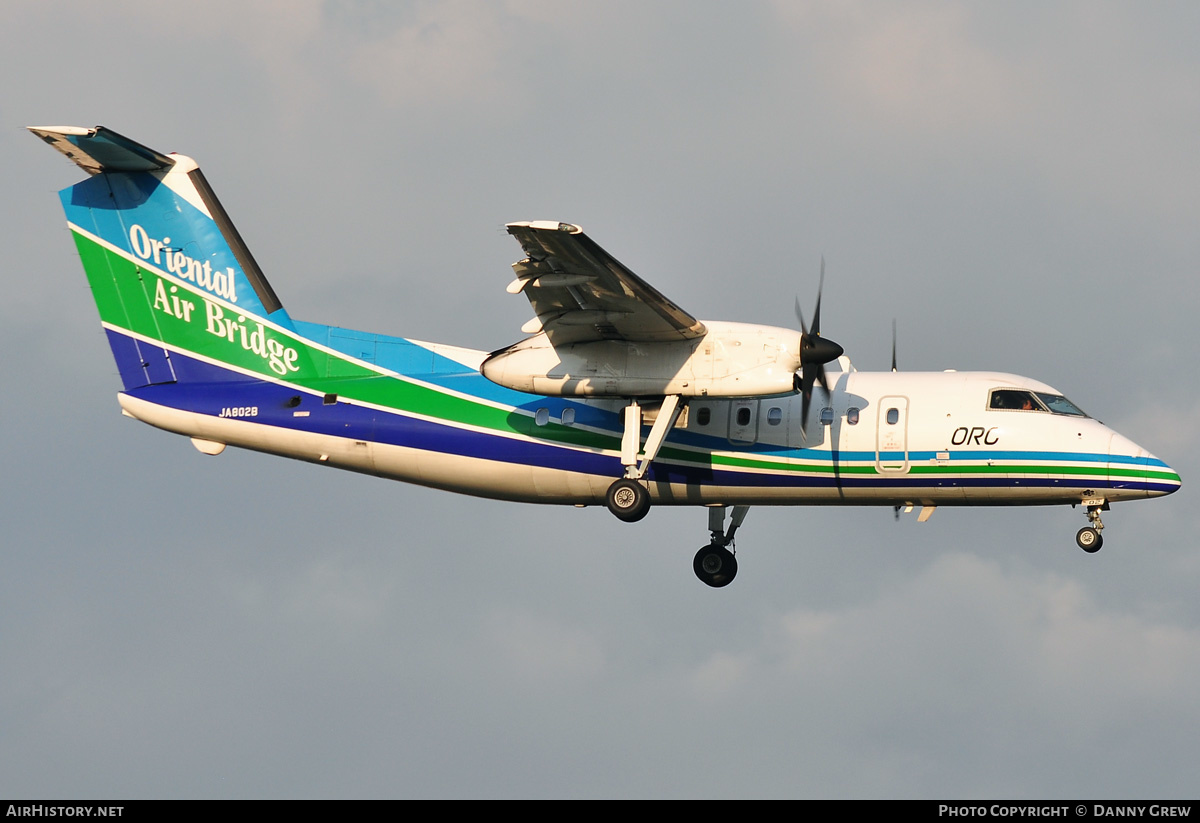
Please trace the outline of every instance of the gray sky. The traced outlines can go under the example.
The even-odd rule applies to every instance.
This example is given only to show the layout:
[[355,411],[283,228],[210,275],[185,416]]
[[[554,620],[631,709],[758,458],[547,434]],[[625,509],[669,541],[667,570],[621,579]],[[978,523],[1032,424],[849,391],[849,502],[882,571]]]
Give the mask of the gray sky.
[[[1190,502],[1200,472],[1197,218],[1200,214],[1200,7],[1193,3],[332,3],[9,2],[0,7],[0,206],[11,251],[0,310],[3,357],[0,616],[0,797],[603,796],[961,797],[1195,797],[1200,743],[1200,517]],[[998,369],[1041,378],[1181,471],[1185,489],[1168,499],[1113,507],[1102,553],[1085,556],[1072,541],[1085,517],[1076,509],[940,510],[924,525],[885,509],[753,509],[739,537],[739,579],[724,591],[701,585],[689,565],[707,535],[703,510],[661,508],[633,527],[602,510],[503,505],[241,452],[205,458],[185,440],[120,417],[117,376],[55,195],[79,171],[22,130],[28,124],[105,125],[153,147],[196,157],[293,317],[491,350],[517,339],[529,304],[503,291],[520,248],[502,230],[509,220],[556,219],[579,223],[604,247],[698,317],[792,325],[793,296],[811,306],[821,255],[828,261],[822,326],[863,369],[888,367],[892,317],[898,319],[901,369]]]

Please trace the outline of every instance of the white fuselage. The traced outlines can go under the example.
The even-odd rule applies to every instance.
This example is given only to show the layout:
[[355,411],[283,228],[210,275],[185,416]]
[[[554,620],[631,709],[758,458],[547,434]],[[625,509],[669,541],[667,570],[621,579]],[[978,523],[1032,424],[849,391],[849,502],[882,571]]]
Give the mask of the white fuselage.
[[[1070,503],[1101,497],[1107,502],[1166,494],[1178,487],[1178,475],[1137,445],[1090,417],[988,408],[989,391],[1006,387],[1054,393],[1050,386],[1014,375],[987,372],[881,373],[830,373],[831,393],[816,390],[805,436],[799,395],[730,399],[692,397],[645,480],[655,504],[790,505],[818,504],[887,505],[1004,505]],[[378,438],[349,438],[311,430],[290,420],[284,426],[178,410],[123,393],[122,408],[139,420],[211,443],[224,443],[463,493],[510,500],[581,505],[601,503],[619,470],[621,400],[539,398],[509,410],[504,431],[428,414],[416,415],[379,409],[374,423]],[[388,428],[412,425],[416,420],[434,434],[401,444]],[[471,445],[445,446],[436,431]],[[647,408],[646,426],[653,422],[653,407]]]

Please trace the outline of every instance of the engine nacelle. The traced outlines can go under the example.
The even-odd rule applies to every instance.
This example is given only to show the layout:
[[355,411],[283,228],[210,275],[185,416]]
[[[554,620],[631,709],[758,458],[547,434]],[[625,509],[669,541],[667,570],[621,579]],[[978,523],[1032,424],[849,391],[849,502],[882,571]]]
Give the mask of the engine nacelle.
[[529,393],[556,396],[623,397],[679,395],[683,396],[738,397],[785,394],[794,391],[794,375],[799,366],[800,332],[783,328],[736,323],[704,321],[709,333],[694,340],[642,343],[614,340],[581,342],[554,347],[544,332],[491,355],[481,365],[483,375],[499,385]]

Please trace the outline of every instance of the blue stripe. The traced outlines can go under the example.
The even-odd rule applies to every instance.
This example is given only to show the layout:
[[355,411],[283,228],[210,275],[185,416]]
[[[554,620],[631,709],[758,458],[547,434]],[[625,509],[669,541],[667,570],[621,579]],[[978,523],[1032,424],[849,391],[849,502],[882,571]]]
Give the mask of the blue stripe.
[[[405,338],[360,331],[302,321],[293,321],[297,333],[341,353],[396,373],[418,377],[421,381],[469,396],[533,413],[539,408],[547,408],[553,418],[561,418],[563,409],[575,409],[577,424],[607,430],[617,437],[621,434],[620,413],[598,408],[585,402],[555,397],[535,397],[500,386],[453,360]],[[1100,453],[993,450],[949,450],[949,462],[994,461],[1034,461],[1107,464],[1112,463],[1169,468],[1162,460],[1127,457]],[[764,443],[737,444],[737,452],[799,460],[828,460],[823,450],[795,448]],[[675,430],[669,442],[710,451],[729,451],[731,444],[725,437]],[[840,461],[874,463],[877,457],[874,451],[838,451]],[[909,453],[910,462],[923,462],[937,459],[938,451],[914,451]]]
[[[131,389],[129,395],[180,410],[217,416],[227,407],[258,407],[252,422],[289,429],[529,466],[538,466],[615,478],[624,473],[618,457],[531,439],[524,435],[508,437],[341,402],[325,406],[322,398],[281,384],[250,378],[179,353],[171,353],[172,363],[182,382]],[[1075,489],[1085,482],[1093,487],[1169,492],[1178,484],[1131,478],[1110,483],[1105,479],[1014,478],[1001,475],[975,476],[855,476],[751,471],[707,465],[680,465],[662,459],[653,463],[647,478],[653,482],[741,487],[877,489],[884,492],[891,490],[1018,487]],[[794,454],[829,465],[831,453],[812,450],[789,450]],[[703,464],[710,456],[697,452],[695,462]],[[1034,459],[1043,459],[1041,453],[1019,453]],[[110,330],[110,337],[129,339]],[[294,412],[308,412],[308,416],[296,417]]]

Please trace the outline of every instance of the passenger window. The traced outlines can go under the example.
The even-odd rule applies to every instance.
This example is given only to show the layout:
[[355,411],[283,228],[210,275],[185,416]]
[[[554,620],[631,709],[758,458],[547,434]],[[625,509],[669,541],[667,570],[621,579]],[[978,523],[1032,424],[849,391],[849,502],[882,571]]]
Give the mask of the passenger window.
[[750,425],[751,415],[751,410],[747,407],[742,407],[737,410],[736,417],[736,421],[737,425],[742,427]]
[[851,407],[847,409],[846,417],[848,425],[857,425],[860,418],[860,409],[856,407]]
[[570,426],[574,424],[575,420],[575,409],[571,408],[565,408],[561,414],[561,421],[564,426]]
[[898,423],[899,419],[899,410],[896,408],[891,408],[887,411],[886,418],[888,425],[894,425]]
[[820,423],[823,425],[831,425],[833,420],[833,409],[830,407],[824,407],[820,413]]
[[778,407],[771,407],[768,411],[767,418],[769,425],[779,425],[782,421],[783,416],[782,409]]
[[548,408],[538,408],[535,414],[535,424],[538,426],[544,426],[548,424],[550,412]]
[[707,407],[702,407],[698,410],[697,417],[697,422],[699,426],[707,426],[711,420],[711,410]]

